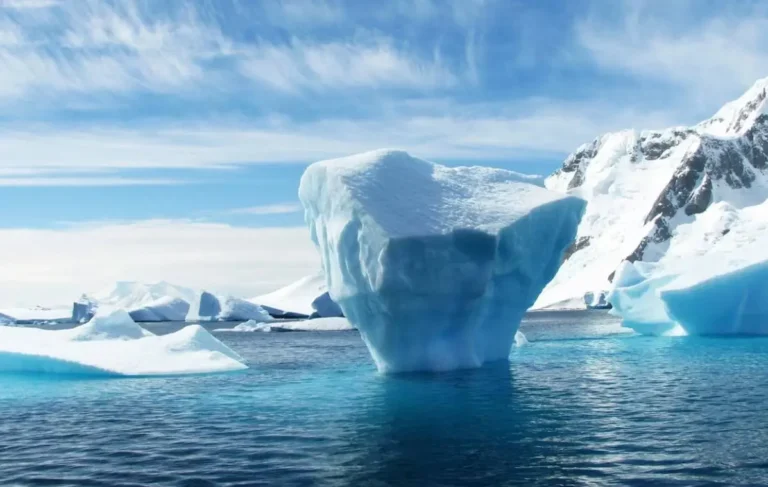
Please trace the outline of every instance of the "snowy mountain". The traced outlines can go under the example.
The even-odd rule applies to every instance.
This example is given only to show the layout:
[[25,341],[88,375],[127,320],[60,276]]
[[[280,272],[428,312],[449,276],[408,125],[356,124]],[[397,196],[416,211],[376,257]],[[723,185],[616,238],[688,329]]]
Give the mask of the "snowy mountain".
[[[615,270],[622,261],[658,262],[668,255],[679,255],[694,247],[703,253],[728,232],[742,210],[763,203],[768,197],[768,78],[759,81],[740,98],[727,104],[711,118],[693,127],[678,127],[660,131],[625,131],[606,134],[580,147],[566,159],[562,167],[545,181],[546,188],[579,196],[589,201],[579,229],[576,242],[567,252],[560,271],[537,300],[536,308],[557,307],[559,303],[574,302],[589,292],[609,289]],[[690,231],[689,226],[698,221],[697,228],[710,224],[710,232]]]

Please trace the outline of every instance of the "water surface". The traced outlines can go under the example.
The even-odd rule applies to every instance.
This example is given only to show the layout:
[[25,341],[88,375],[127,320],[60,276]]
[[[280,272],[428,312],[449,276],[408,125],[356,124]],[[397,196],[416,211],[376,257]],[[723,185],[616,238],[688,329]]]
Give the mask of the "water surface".
[[[294,333],[219,333],[218,337],[247,359],[251,369],[233,374],[167,378],[54,380],[43,376],[0,376],[0,485],[299,485],[378,486],[401,485],[768,485],[768,338],[654,338],[629,335],[611,318],[599,312],[530,314],[522,327],[531,344],[512,351],[510,364],[438,375],[415,374],[390,377],[377,374],[356,332]],[[146,325],[155,332],[169,332],[178,325]]]

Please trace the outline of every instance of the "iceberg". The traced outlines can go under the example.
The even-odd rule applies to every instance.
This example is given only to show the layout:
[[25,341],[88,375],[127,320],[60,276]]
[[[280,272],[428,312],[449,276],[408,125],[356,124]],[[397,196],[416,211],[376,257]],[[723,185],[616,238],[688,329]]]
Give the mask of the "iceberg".
[[160,375],[178,375],[233,371],[247,368],[242,358],[198,325],[192,325],[172,334],[157,336],[137,325],[126,311],[120,310],[108,314],[98,315],[86,324],[67,330],[45,330],[36,328],[0,326],[0,373],[37,373],[74,375],[137,376]]
[[274,317],[287,318],[328,317],[342,317],[343,313],[337,303],[333,301],[328,292],[324,274],[320,272],[301,279],[271,293],[255,297],[249,300],[260,305],[269,311]]
[[252,320],[258,322],[268,322],[273,319],[269,312],[264,308],[250,301],[230,296],[226,297],[219,297],[204,290],[197,296],[186,317],[186,321],[243,321]]
[[[672,241],[689,243],[685,248],[679,242],[675,249],[657,263],[623,262],[617,271],[613,289],[607,298],[614,306],[614,313],[621,316],[625,325],[645,334],[680,334],[674,329],[681,328],[687,335],[722,335],[727,334],[768,335],[768,238],[768,202],[738,210],[726,203],[713,204],[713,213],[699,216],[692,223],[680,226],[673,236]],[[729,225],[723,230],[723,222]],[[690,244],[704,241],[698,245]]]
[[155,322],[178,321],[184,321],[190,308],[190,304],[186,301],[182,299],[169,296],[164,296],[136,309],[130,310],[129,313],[133,320],[141,322]]
[[79,300],[73,303],[71,322],[76,323],[84,323],[93,318],[98,308],[98,304],[87,296],[84,293]]
[[478,367],[489,361],[507,360],[521,319],[562,263],[564,250],[572,243],[586,203],[581,199],[552,192],[530,182],[530,178],[508,171],[483,167],[449,168],[418,159],[402,151],[381,150],[334,160],[323,161],[310,165],[302,176],[299,191],[311,237],[319,250],[331,296],[363,338],[380,372],[437,371]]
[[611,309],[611,304],[607,300],[608,291],[591,291],[584,294],[584,303],[587,309]]
[[276,321],[268,323],[258,322],[251,320],[247,322],[239,324],[232,328],[223,328],[214,330],[214,332],[295,332],[311,331],[313,332],[350,331],[356,330],[346,318],[319,318],[308,320],[280,321]]

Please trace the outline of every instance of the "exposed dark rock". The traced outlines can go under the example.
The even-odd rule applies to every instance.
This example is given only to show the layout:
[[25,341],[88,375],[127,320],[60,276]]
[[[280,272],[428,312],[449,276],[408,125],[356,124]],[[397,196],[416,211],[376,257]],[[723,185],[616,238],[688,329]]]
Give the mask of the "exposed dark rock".
[[581,237],[567,248],[564,252],[563,257],[563,262],[567,260],[575,253],[589,246],[590,242],[590,237],[588,236]]
[[708,208],[712,200],[712,181],[709,175],[705,175],[702,183],[696,191],[691,197],[688,204],[685,207],[685,214],[689,216],[702,213]]
[[567,188],[572,189],[582,185],[587,163],[597,155],[601,144],[601,138],[597,138],[592,143],[581,147],[567,158],[562,167],[555,173],[569,173],[573,172],[574,174]]

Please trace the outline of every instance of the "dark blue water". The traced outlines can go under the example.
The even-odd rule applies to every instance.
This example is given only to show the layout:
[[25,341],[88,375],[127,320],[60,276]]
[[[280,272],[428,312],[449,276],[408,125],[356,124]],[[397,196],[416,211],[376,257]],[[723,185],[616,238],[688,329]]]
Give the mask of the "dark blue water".
[[372,486],[407,485],[768,485],[768,339],[645,338],[620,334],[616,323],[598,313],[541,313],[530,316],[522,327],[532,344],[513,351],[509,365],[438,375],[382,376],[376,373],[356,332],[314,333],[221,333],[219,337],[248,360],[251,370],[234,374],[168,378],[51,380],[43,377],[0,377],[0,485],[187,485],[309,485]]

